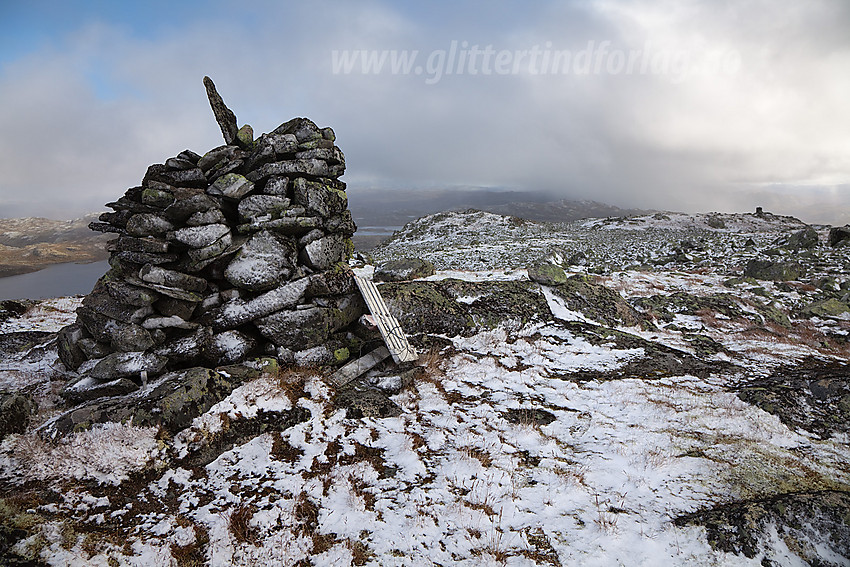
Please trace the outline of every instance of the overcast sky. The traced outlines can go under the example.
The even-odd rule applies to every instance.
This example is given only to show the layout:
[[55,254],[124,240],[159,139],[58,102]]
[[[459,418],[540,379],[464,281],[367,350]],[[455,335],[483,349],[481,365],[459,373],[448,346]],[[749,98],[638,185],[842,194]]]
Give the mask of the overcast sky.
[[[140,181],[148,164],[161,162],[187,148],[202,153],[223,143],[201,81],[210,74],[229,107],[259,135],[294,116],[308,116],[321,126],[332,126],[347,157],[346,180],[352,194],[372,188],[420,188],[465,186],[550,192],[566,198],[588,198],[619,206],[691,211],[751,211],[756,206],[813,222],[850,223],[850,3],[844,0],[683,1],[605,0],[578,2],[234,2],[33,2],[0,2],[0,215],[69,218],[100,209]],[[387,53],[382,70],[363,69],[363,51],[374,50],[375,64]]]

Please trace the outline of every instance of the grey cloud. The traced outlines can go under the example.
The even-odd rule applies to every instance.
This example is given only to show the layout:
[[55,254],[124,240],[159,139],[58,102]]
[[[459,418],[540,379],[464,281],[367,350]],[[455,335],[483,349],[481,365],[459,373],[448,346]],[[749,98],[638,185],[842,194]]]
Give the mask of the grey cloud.
[[[366,186],[399,187],[473,185],[549,191],[568,197],[597,199],[621,206],[691,210],[748,210],[759,204],[812,221],[839,222],[850,206],[849,78],[842,72],[850,55],[850,42],[841,31],[850,28],[850,11],[842,2],[694,2],[683,4],[636,2],[551,3],[504,21],[481,5],[429,14],[402,11],[391,4],[320,2],[319,7],[274,3],[248,7],[248,19],[226,18],[236,3],[159,38],[130,38],[111,28],[92,25],[68,40],[69,50],[35,54],[0,74],[0,128],[15,135],[0,138],[0,214],[36,214],[53,208],[67,216],[98,208],[140,179],[147,164],[163,160],[187,147],[201,152],[221,143],[199,79],[209,73],[242,123],[252,123],[256,132],[268,131],[287,118],[301,114],[335,128],[349,165],[346,177],[353,191]],[[581,50],[591,41],[611,40],[611,49],[641,48],[649,40],[660,49],[733,50],[742,56],[737,74],[682,77],[651,75],[447,76],[429,86],[422,75],[332,75],[332,49],[418,49],[422,58],[431,50],[446,49],[453,39],[501,49],[526,49],[551,41],[555,48]],[[93,70],[118,87],[115,99],[100,100],[87,81]]]

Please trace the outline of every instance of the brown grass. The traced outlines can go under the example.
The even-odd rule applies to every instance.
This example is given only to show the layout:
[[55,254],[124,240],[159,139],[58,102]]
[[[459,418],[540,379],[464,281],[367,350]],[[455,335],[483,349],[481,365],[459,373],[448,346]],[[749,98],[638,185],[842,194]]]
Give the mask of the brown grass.
[[254,507],[243,503],[232,510],[228,518],[228,529],[236,541],[242,543],[256,544],[259,538],[259,534],[257,528],[251,525],[250,522],[255,512]]
[[[200,567],[206,564],[206,555],[205,550],[209,543],[209,535],[207,529],[196,524],[192,525],[195,535],[195,541],[185,546],[179,546],[173,543],[170,548],[171,553],[178,567]],[[128,540],[123,551],[124,555],[133,555],[132,547],[126,548],[131,544]]]
[[303,451],[300,449],[292,446],[283,436],[280,432],[276,432],[273,437],[272,447],[270,453],[273,458],[290,463],[296,463],[303,455]]

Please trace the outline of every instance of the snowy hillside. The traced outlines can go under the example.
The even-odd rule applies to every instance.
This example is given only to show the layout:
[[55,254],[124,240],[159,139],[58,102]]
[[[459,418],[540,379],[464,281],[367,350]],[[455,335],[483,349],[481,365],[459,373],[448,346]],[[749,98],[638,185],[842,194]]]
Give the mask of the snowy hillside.
[[[818,242],[798,246],[803,223],[785,218],[762,219],[749,215],[712,215],[713,228],[704,214],[550,225],[479,212],[434,214],[409,224],[373,254],[376,262],[413,255],[433,261],[438,273],[422,280],[381,284],[378,288],[422,355],[420,374],[388,368],[346,392],[330,387],[326,370],[278,366],[272,359],[258,360],[252,369],[220,368],[217,373],[236,385],[184,428],[144,427],[128,423],[86,424],[58,436],[56,426],[73,410],[57,394],[67,377],[59,373],[52,339],[80,302],[71,298],[0,309],[0,390],[25,392],[38,406],[26,431],[6,435],[1,444],[0,557],[49,565],[751,565],[850,565],[850,305],[848,247],[828,247],[826,228],[817,227]],[[757,260],[784,267],[797,264],[803,275],[789,280],[756,278]],[[535,264],[545,260],[566,269],[563,279],[542,284],[528,279]]]

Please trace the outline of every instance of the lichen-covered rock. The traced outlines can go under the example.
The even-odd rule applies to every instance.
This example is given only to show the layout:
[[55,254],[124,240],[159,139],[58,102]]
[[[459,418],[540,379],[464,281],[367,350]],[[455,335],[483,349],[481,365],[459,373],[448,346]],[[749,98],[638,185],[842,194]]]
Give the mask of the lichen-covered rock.
[[127,223],[126,228],[126,232],[131,236],[138,237],[161,236],[175,227],[169,221],[159,215],[142,213],[132,216]]
[[403,258],[395,260],[391,260],[380,265],[376,268],[374,276],[374,281],[394,282],[407,281],[415,279],[428,277],[435,273],[435,266],[430,262],[420,258]]
[[375,388],[357,384],[352,384],[338,391],[333,403],[335,407],[346,410],[346,417],[350,419],[360,419],[365,417],[378,418],[397,417],[403,413],[400,407],[388,398],[386,394]]
[[243,222],[251,222],[259,220],[269,220],[279,218],[287,213],[290,208],[291,203],[289,199],[282,196],[261,194],[263,195],[251,195],[241,200],[238,206],[239,215]]
[[811,316],[815,316],[823,318],[837,318],[850,313],[850,305],[834,298],[829,298],[814,302],[803,308],[803,312]]
[[[715,549],[732,554],[742,554],[753,561],[759,556],[761,565],[778,565],[793,559],[801,564],[818,565],[850,565],[850,520],[850,492],[816,489],[811,491],[776,495],[761,499],[737,502],[680,516],[674,521],[677,526],[696,525],[705,527],[709,544]],[[783,545],[765,547],[764,541],[778,541]],[[814,547],[812,541],[818,542]]]
[[638,312],[624,299],[617,292],[602,285],[593,283],[583,276],[578,275],[567,279],[562,283],[551,287],[551,292],[560,298],[569,310],[579,312],[589,319],[610,326],[639,326],[645,321],[645,317]]
[[89,428],[96,423],[113,422],[130,422],[139,427],[162,427],[167,431],[175,433],[189,425],[193,419],[226,397],[231,391],[245,380],[259,375],[259,371],[248,369],[248,372],[228,372],[224,374],[208,368],[195,367],[189,369],[165,374],[132,393],[103,400],[96,400],[70,410],[45,425],[47,436],[57,437]]
[[278,346],[298,350],[314,347],[327,340],[332,333],[356,321],[363,312],[362,302],[355,296],[350,296],[334,302],[328,306],[316,306],[305,309],[289,310],[284,310],[256,320],[255,323],[262,334]]
[[805,273],[803,268],[800,264],[789,262],[775,262],[768,260],[751,259],[747,264],[744,271],[744,276],[751,277],[762,280],[783,281],[799,280]]
[[566,283],[568,278],[564,270],[560,267],[550,263],[541,263],[533,265],[528,268],[528,275],[529,279],[543,285],[553,286]]
[[806,249],[811,249],[817,247],[819,241],[817,232],[810,226],[806,227],[806,228],[794,233],[790,236],[786,247],[793,250]]
[[224,273],[225,278],[235,287],[255,291],[264,291],[275,287],[283,281],[288,281],[297,260],[297,248],[292,240],[284,236],[268,231],[262,231],[253,235],[243,246],[230,263]]
[[65,385],[60,392],[60,396],[69,404],[77,404],[96,399],[123,395],[135,391],[139,389],[139,384],[127,378],[118,378],[107,381],[99,380],[89,376],[84,376]]
[[842,227],[831,227],[828,234],[828,244],[832,247],[844,246],[850,244],[850,225]]
[[215,365],[230,364],[244,359],[256,347],[256,340],[244,333],[234,330],[230,330],[215,335],[207,342],[204,354],[207,359]]
[[169,238],[192,248],[202,248],[208,246],[230,232],[229,226],[222,224],[205,224],[207,225],[192,226],[179,229],[169,234]]
[[135,378],[140,379],[141,372],[146,371],[150,377],[159,374],[164,368],[168,360],[163,357],[152,353],[138,352],[115,352],[100,360],[88,373],[91,378],[102,380],[112,380],[118,378]]
[[31,416],[37,409],[37,405],[30,395],[20,393],[0,392],[0,441],[7,435],[24,432],[29,424]]
[[341,235],[332,234],[316,240],[306,245],[303,249],[300,258],[308,267],[318,270],[326,270],[330,269],[337,263],[346,260],[346,245],[345,240]]
[[84,336],[84,331],[80,324],[75,322],[62,328],[57,337],[57,349],[59,358],[66,368],[74,371],[88,359],[80,347],[79,342]]
[[347,198],[343,184],[333,184],[326,182],[316,182],[301,178],[296,178],[293,184],[293,197],[295,203],[304,207],[308,214],[324,217],[329,217],[341,213],[347,209]]

